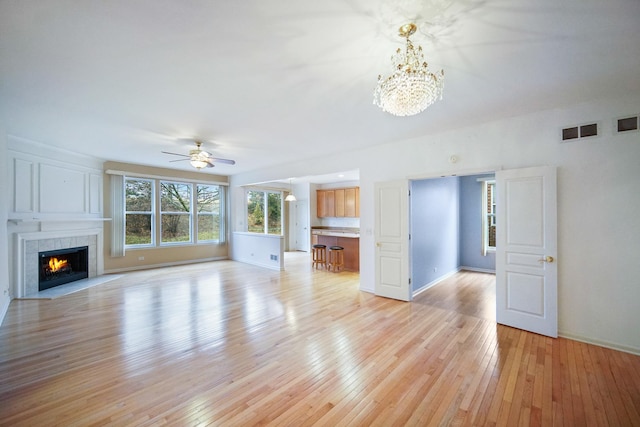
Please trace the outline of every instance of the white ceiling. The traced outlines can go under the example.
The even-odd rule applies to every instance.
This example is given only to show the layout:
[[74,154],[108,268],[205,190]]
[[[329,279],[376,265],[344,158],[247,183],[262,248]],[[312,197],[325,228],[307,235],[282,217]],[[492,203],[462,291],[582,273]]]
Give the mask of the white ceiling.
[[[221,165],[206,172],[228,175],[428,134],[502,117],[573,104],[595,98],[640,93],[640,0],[392,0],[245,0],[241,1],[127,0],[93,1],[61,0],[38,1],[0,0],[0,113],[9,134],[110,160],[187,169],[189,162],[169,163],[172,158],[160,151],[187,152],[191,147],[182,138],[198,138],[209,142],[202,147],[219,157],[236,159],[236,166]],[[371,103],[378,74],[389,74],[391,54],[404,43],[396,36],[399,25],[414,20],[420,28],[413,41],[424,48],[430,65],[445,70],[445,98],[417,116],[402,118],[389,116]]]

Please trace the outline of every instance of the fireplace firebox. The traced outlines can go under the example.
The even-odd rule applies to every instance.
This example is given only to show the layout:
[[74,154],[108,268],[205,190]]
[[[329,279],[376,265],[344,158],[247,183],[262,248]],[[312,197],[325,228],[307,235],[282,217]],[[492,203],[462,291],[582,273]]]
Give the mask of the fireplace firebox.
[[40,291],[82,279],[88,278],[88,246],[79,247],[40,252],[38,257],[39,261],[39,282],[38,287]]

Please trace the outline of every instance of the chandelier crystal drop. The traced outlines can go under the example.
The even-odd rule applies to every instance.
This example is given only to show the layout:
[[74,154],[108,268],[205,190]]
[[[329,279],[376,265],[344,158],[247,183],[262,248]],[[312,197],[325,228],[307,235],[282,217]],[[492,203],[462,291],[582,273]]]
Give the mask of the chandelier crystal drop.
[[406,38],[406,48],[404,52],[399,48],[391,58],[395,72],[386,79],[379,75],[377,86],[375,90],[373,103],[388,113],[398,116],[410,116],[420,113],[437,100],[442,98],[444,74],[443,70],[432,72],[425,61],[421,45],[416,50],[409,38],[417,29],[416,25],[412,23],[400,26],[399,35]]

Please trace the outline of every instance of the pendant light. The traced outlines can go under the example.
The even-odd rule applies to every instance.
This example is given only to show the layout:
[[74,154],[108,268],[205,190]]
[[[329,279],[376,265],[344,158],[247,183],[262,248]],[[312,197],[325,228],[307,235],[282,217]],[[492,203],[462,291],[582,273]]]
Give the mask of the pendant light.
[[292,202],[297,201],[297,200],[294,194],[293,195],[291,180],[290,178],[290,191],[288,195],[286,196],[285,201],[290,202]]

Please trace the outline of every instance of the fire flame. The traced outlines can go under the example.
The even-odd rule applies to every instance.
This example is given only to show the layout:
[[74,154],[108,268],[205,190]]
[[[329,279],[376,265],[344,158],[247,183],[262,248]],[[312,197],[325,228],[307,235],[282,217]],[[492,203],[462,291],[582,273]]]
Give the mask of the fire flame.
[[62,259],[58,260],[57,258],[53,257],[52,256],[49,260],[49,267],[51,272],[55,272],[67,266],[68,262],[66,259]]

